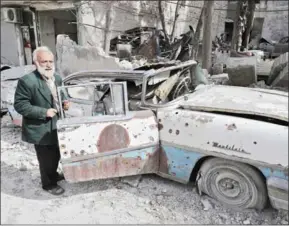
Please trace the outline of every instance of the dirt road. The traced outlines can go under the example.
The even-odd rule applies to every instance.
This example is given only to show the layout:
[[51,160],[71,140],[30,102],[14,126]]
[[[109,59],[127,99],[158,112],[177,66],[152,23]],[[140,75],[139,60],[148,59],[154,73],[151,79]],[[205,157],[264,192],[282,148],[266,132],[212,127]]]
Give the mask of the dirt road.
[[40,181],[37,161],[33,147],[21,141],[20,129],[13,126],[8,116],[4,116],[1,121],[1,224],[40,224],[44,223],[55,224],[75,224],[79,223],[90,224],[124,224],[128,223],[135,224],[166,224],[170,223],[177,224],[288,224],[288,213],[271,209],[267,209],[261,212],[253,210],[243,211],[237,211],[226,208],[215,201],[206,196],[199,197],[193,185],[184,185],[152,175],[143,176],[138,185],[124,183],[123,179],[112,179],[74,184],[69,184],[62,180],[61,185],[66,189],[66,193],[61,197],[55,197],[42,191],[40,187]]

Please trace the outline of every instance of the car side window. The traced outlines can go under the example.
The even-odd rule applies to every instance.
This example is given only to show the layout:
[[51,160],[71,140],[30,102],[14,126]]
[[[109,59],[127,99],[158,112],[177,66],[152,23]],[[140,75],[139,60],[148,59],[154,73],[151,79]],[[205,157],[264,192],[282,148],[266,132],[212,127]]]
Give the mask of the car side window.
[[[62,111],[62,118],[80,117],[84,117],[97,116],[97,117],[106,116],[125,115],[127,111],[127,99],[126,82],[103,82],[101,83],[93,83],[67,86],[63,86],[58,88],[60,94],[61,90],[65,90],[68,95],[68,101],[70,102],[70,106],[68,110]],[[63,101],[61,98],[61,104]]]

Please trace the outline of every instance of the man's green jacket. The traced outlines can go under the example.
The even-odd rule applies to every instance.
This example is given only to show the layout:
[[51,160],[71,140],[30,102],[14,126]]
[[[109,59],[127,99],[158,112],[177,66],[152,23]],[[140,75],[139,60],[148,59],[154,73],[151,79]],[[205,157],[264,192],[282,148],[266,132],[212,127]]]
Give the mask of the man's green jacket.
[[[58,143],[56,125],[59,116],[57,114],[52,118],[47,118],[46,115],[48,109],[53,107],[53,97],[51,92],[48,86],[45,81],[37,70],[36,70],[31,73],[26,75],[19,79],[16,90],[14,98],[14,107],[17,112],[23,116],[22,125],[22,140],[29,143],[43,145],[50,145]],[[55,74],[55,83],[56,87],[61,86],[62,84],[62,79],[59,75]],[[66,99],[66,95],[62,92],[62,96]]]

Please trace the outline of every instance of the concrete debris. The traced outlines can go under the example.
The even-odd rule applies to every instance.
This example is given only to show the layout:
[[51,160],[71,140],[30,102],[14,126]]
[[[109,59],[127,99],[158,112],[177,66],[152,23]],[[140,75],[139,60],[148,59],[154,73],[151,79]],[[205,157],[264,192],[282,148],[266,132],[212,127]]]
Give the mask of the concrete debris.
[[270,89],[271,87],[266,85],[265,81],[264,80],[260,80],[262,81],[259,81],[256,83],[251,84],[249,87],[257,88]]
[[213,75],[208,79],[210,83],[216,84],[219,85],[228,85],[229,81],[229,78],[227,73],[223,73],[221,74]]
[[279,74],[276,78],[277,79],[273,80],[271,86],[274,87],[285,88],[283,89],[288,90],[288,62],[287,64]]
[[223,66],[225,66],[221,63],[217,63],[213,65],[212,70],[212,75],[216,75],[224,73],[223,72]]
[[249,221],[251,220],[247,219],[244,221],[243,222],[244,225],[248,225],[252,223]]
[[133,187],[138,187],[139,184],[141,180],[141,175],[138,175],[134,176],[130,176],[121,178],[121,182],[129,185]]
[[212,203],[207,199],[201,199],[201,202],[203,206],[203,210],[207,211],[211,209],[213,209]]
[[251,65],[239,65],[239,66],[232,68],[227,68],[227,72],[229,76],[230,84],[234,86],[243,86],[245,87],[257,82],[257,77],[255,69],[255,66]]
[[107,69],[108,68],[112,70],[115,69],[121,69],[121,65],[119,63],[119,59],[112,57],[106,55],[102,48],[98,47],[86,46],[82,46],[78,45],[70,39],[68,35],[58,35],[57,38],[56,48],[57,54],[57,71],[64,77],[72,73],[85,70]]
[[154,205],[157,203],[153,200],[152,200],[148,203],[153,206]]
[[[267,83],[269,85],[271,85],[276,79],[280,74],[286,66],[287,65],[288,67],[288,52],[286,53],[281,55],[277,58],[275,59],[271,69],[269,77]],[[282,73],[286,75],[286,73],[284,72]],[[288,73],[288,68],[287,71]],[[280,78],[279,79],[280,81]]]

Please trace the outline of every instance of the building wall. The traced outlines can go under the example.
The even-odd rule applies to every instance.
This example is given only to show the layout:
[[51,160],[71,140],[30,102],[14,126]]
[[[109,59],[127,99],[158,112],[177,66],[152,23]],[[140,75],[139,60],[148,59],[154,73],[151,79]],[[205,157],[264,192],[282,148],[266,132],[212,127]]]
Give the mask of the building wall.
[[288,36],[288,5],[289,7],[288,1],[267,1],[267,4],[265,0],[261,1],[256,10],[256,11],[261,10],[265,12],[257,12],[255,13],[255,17],[259,17],[264,18],[262,37],[263,37],[270,40],[279,41],[282,37],[287,36]]
[[2,21],[1,22],[1,64],[11,64],[15,66],[18,66],[24,63],[20,61],[19,55],[22,55],[23,58],[23,52],[19,51],[18,47],[18,43],[21,41],[21,37],[17,37],[17,33],[19,33],[20,29],[19,25],[13,23],[9,23]]
[[38,12],[40,32],[41,45],[43,45],[47,46],[51,49],[54,54],[56,54],[56,36],[59,34],[65,34],[69,35],[72,40],[77,41],[77,29],[75,24],[69,24],[69,22],[77,21],[75,17],[71,11],[59,10],[51,10],[49,11],[42,11]]
[[[140,26],[151,26],[161,28],[161,24],[158,18],[159,13],[158,10],[158,1],[114,1],[111,13],[111,38],[113,38],[123,31]],[[86,25],[79,24],[79,34],[78,38],[81,45],[94,45],[103,47],[105,34],[104,30],[98,29],[87,25],[95,26],[102,28],[106,28],[107,14],[109,7],[110,1],[92,1],[88,3],[80,2],[78,9],[78,22]],[[196,28],[198,19],[203,5],[203,1],[185,1],[185,5],[190,5],[195,7],[182,6],[179,11],[179,16],[175,31],[175,35],[179,35],[189,30],[189,24]],[[215,1],[215,8],[216,8],[225,10],[215,10],[213,17],[213,29],[212,36],[219,35],[224,32],[224,23],[226,16],[227,1]],[[170,35],[173,26],[173,22],[175,14],[176,1],[163,1],[163,5],[167,30]]]

